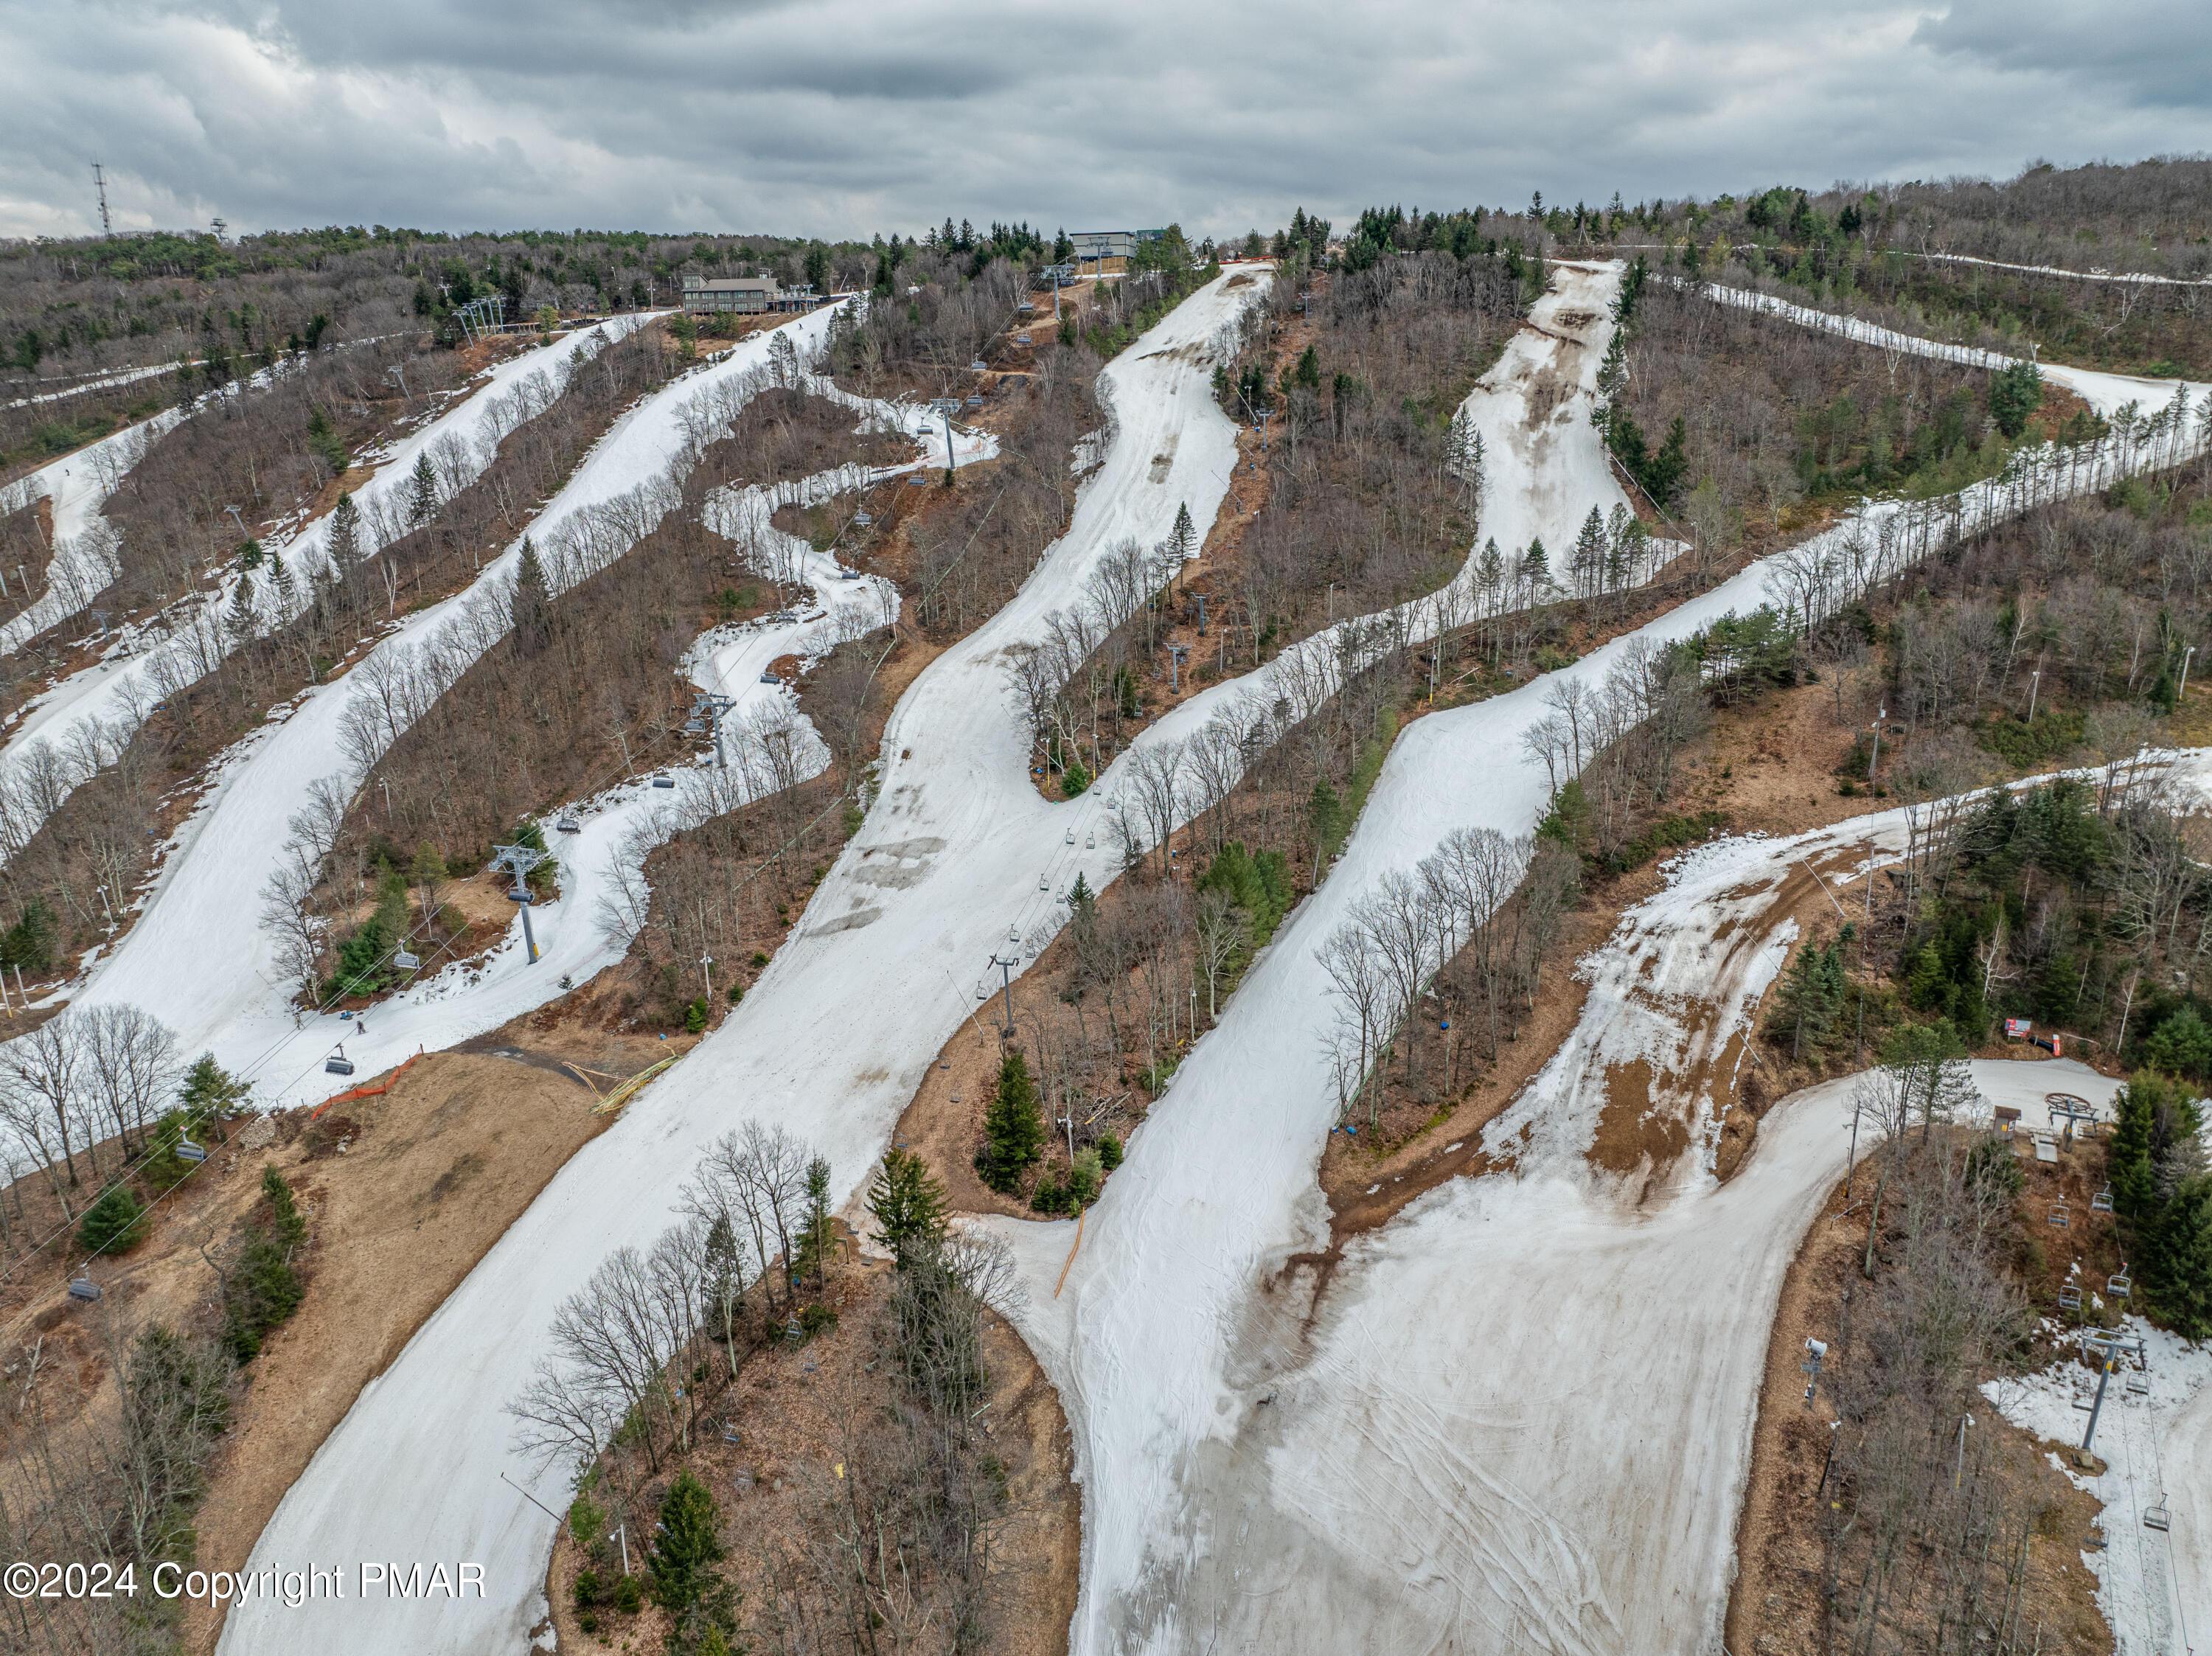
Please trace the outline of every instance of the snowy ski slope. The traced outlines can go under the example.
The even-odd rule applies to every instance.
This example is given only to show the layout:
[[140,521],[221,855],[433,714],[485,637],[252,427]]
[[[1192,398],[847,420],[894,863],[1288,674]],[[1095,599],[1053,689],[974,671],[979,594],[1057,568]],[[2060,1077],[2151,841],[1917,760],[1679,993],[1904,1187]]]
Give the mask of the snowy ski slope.
[[0,488],[0,513],[22,509],[43,499],[52,502],[52,555],[39,598],[0,628],[0,654],[15,651],[32,637],[82,610],[115,576],[117,533],[100,516],[100,509],[154,443],[185,417],[182,410],[173,408],[114,433]]
[[[1638,640],[1662,644],[1770,601],[1789,610],[1838,603],[1909,564],[1944,519],[1940,510],[1877,501],[1806,545],[1768,559],[1632,634],[1510,694],[1416,721],[1395,746],[1343,859],[1252,968],[1220,1022],[1188,1055],[1089,1220],[1085,1241],[1056,1301],[1050,1291],[1067,1255],[1071,1225],[994,1225],[1013,1239],[1032,1289],[1024,1330],[1059,1386],[1071,1421],[1085,1495],[1083,1586],[1072,1643],[1074,1651],[1199,1649],[1217,1632],[1218,1604],[1185,1592],[1201,1567],[1231,1582],[1237,1561],[1223,1556],[1237,1520],[1200,1500],[1256,1400],[1237,1378],[1264,1311],[1258,1286],[1289,1254],[1327,1242],[1314,1170],[1334,1107],[1334,1088],[1325,1041],[1333,1003],[1317,949],[1386,871],[1408,872],[1454,828],[1488,825],[1510,835],[1531,830],[1547,806],[1546,773],[1523,750],[1522,736],[1546,715],[1545,697],[1570,676],[1595,688]],[[1564,545],[1589,507],[1595,479],[1563,444],[1535,457],[1515,507],[1502,477],[1486,494],[1488,522],[1538,527],[1550,545]],[[1960,502],[1960,520],[1971,529],[2151,461],[2150,452],[2112,440],[2086,468],[2049,455],[2020,478],[1975,486]],[[1597,358],[1587,357],[1568,426],[1586,428]],[[1340,1649],[1342,1629],[1322,1621],[1288,1648]],[[2092,376],[2082,392],[2131,400],[2108,376]]]
[[1210,391],[1214,348],[1267,278],[1247,265],[1207,283],[1107,367],[1100,387],[1114,417],[1103,464],[1085,486],[1070,525],[1004,612],[930,664],[895,709],[884,741],[879,798],[774,961],[729,1019],[572,1160],[352,1410],[283,1501],[254,1550],[255,1562],[319,1556],[462,1556],[483,1562],[493,1596],[484,1603],[389,1604],[368,1617],[355,1604],[234,1610],[222,1647],[246,1653],[308,1641],[329,1655],[522,1649],[539,1614],[550,1522],[500,1475],[558,1501],[564,1485],[514,1457],[501,1408],[524,1385],[556,1304],[619,1244],[650,1241],[705,1143],[751,1119],[788,1126],[830,1158],[840,1201],[864,1180],[932,1057],[972,1007],[975,976],[1010,930],[1042,917],[1038,870],[1065,847],[1066,825],[1099,827],[1097,804],[1049,804],[1027,779],[1028,743],[1002,679],[1001,653],[1081,593],[1090,574],[1124,536],[1153,545],[1166,538],[1180,504],[1207,524],[1227,491],[1236,434]]
[[[108,761],[139,727],[161,695],[194,682],[234,646],[224,620],[241,572],[227,567],[212,586],[143,623],[125,628],[100,660],[56,684],[28,704],[0,745],[0,775],[16,773],[56,753],[72,756],[99,749]],[[464,401],[393,445],[371,478],[356,493],[363,551],[373,551],[404,530],[404,507],[416,460],[428,452],[449,457],[471,477],[483,474],[507,433],[545,406],[578,364],[659,313],[632,313],[564,338],[497,365]],[[329,516],[325,513],[273,545],[296,577],[301,604],[307,603],[311,575],[328,565]],[[12,854],[40,825],[33,800],[16,789],[0,858]],[[55,807],[93,773],[80,762],[64,767],[63,786],[39,796],[35,806]],[[508,395],[535,378],[535,403]],[[258,594],[263,614],[273,616],[274,589]]]

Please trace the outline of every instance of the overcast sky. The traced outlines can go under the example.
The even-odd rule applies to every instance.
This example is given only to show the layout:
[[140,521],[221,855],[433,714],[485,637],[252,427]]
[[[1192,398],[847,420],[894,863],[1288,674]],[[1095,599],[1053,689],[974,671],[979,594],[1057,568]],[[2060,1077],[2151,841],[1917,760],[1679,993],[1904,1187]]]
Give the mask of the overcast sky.
[[1869,0],[1282,0],[1236,6],[1209,0],[0,0],[0,235],[75,234],[97,227],[89,162],[104,161],[117,227],[204,226],[218,214],[236,231],[353,221],[443,229],[589,227],[869,235],[963,216],[1083,228],[1179,221],[1195,234],[1278,226],[1297,203],[1340,221],[1371,201],[1435,208],[1645,196],[1859,179],[2013,173],[2032,158],[2068,162],[2212,150],[2212,33],[2203,0],[1956,0],[1945,9]]

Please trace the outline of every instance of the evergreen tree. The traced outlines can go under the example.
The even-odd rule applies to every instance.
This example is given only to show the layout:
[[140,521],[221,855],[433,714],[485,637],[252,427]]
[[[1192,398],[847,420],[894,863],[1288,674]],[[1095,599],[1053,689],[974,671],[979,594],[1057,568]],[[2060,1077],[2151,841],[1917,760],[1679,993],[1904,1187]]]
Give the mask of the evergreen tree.
[[1500,549],[1493,537],[1486,539],[1476,572],[1478,587],[1487,594],[1496,594],[1502,590],[1505,579],[1505,567]]
[[517,652],[525,658],[538,656],[550,645],[552,632],[551,598],[544,570],[531,537],[524,537],[513,594],[512,610]]
[[2133,1234],[2141,1235],[2154,1224],[2160,1204],[2157,1174],[2154,1154],[2158,1117],[2162,1106],[2169,1105],[2173,1085],[2166,1077],[2152,1071],[2137,1071],[2115,1097],[2116,1121],[2107,1155],[2107,1176],[2117,1217]]
[[673,1614],[679,1614],[698,1601],[712,1586],[714,1565],[726,1556],[718,1537],[719,1513],[708,1487],[687,1469],[678,1473],[661,1504],[659,1526],[648,1559],[648,1573],[655,1599]]
[[2194,1341],[2212,1338],[2212,1174],[2200,1174],[2180,1183],[2160,1216],[2156,1234],[2145,1251],[2142,1266],[2153,1307],[2172,1330]]
[[331,514],[328,543],[331,567],[341,578],[350,573],[362,555],[359,511],[349,493],[342,493]]
[[226,627],[235,645],[242,646],[252,639],[257,630],[257,614],[254,598],[253,579],[250,572],[241,570],[234,587],[233,597],[226,616]]
[[280,622],[291,618],[297,608],[296,584],[280,552],[272,549],[268,554],[270,585],[274,594],[277,617]]
[[127,1186],[118,1184],[108,1189],[84,1211],[77,1228],[78,1245],[89,1253],[122,1253],[143,1239],[145,1210]]
[[1196,555],[1199,549],[1198,538],[1187,503],[1180,504],[1170,533],[1169,545],[1173,567],[1178,569]]
[[438,476],[428,453],[425,452],[419,456],[412,472],[410,502],[410,524],[418,528],[429,522],[440,507]]
[[1003,1058],[992,1101],[987,1107],[984,1127],[986,1143],[975,1164],[987,1184],[1005,1194],[1016,1190],[1021,1175],[1041,1157],[1045,1126],[1036,1089],[1023,1053],[1010,1048]]
[[1650,463],[1644,481],[1652,498],[1662,507],[1672,504],[1686,479],[1688,464],[1686,452],[1686,434],[1683,416],[1676,416],[1669,428],[1668,436]]
[[945,1228],[945,1193],[919,1155],[895,1148],[888,1153],[870,1192],[868,1205],[883,1241],[902,1266],[942,1240]]
[[829,1264],[836,1252],[836,1237],[830,1213],[830,1163],[817,1155],[809,1162],[806,1176],[807,1205],[799,1240],[799,1269],[811,1277],[817,1289],[823,1284]]
[[1835,1030],[1846,998],[1847,982],[1841,954],[1851,931],[1847,925],[1844,935],[1826,948],[1802,947],[1793,960],[1778,994],[1775,1010],[1768,1025],[1771,1034],[1790,1038],[1793,1059],[1822,1052]]
[[1336,848],[1349,827],[1340,798],[1325,779],[1316,781],[1309,803],[1309,826],[1315,844],[1316,859],[1315,882],[1317,885],[1322,860]]
[[1519,563],[1519,578],[1533,595],[1540,595],[1552,585],[1547,551],[1540,537],[1532,538]]
[[1597,507],[1591,507],[1578,532],[1571,554],[1570,572],[1577,592],[1586,597],[1598,591],[1603,580],[1607,546],[1604,525]]
[[210,1052],[204,1054],[190,1066],[180,1090],[180,1103],[196,1125],[228,1113],[247,1097],[250,1089],[222,1069]]

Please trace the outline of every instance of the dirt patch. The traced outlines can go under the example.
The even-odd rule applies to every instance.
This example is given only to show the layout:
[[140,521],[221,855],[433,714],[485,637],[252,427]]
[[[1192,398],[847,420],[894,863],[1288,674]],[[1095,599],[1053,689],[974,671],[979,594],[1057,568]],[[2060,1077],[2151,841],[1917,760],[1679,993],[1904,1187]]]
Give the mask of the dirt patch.
[[[315,1237],[314,1272],[298,1313],[272,1335],[258,1359],[200,1512],[198,1560],[204,1568],[240,1568],[274,1507],[366,1383],[382,1370],[570,1156],[612,1119],[593,1113],[596,1098],[585,1082],[554,1069],[488,1054],[438,1053],[420,1059],[390,1094],[347,1104],[345,1124],[268,1155],[298,1187]],[[517,1049],[620,1074],[635,1072],[665,1052],[659,1041],[562,1034],[529,1036]],[[242,1153],[225,1179],[250,1191],[264,1158]],[[210,1649],[220,1624],[205,1616],[187,1623],[192,1649]]]

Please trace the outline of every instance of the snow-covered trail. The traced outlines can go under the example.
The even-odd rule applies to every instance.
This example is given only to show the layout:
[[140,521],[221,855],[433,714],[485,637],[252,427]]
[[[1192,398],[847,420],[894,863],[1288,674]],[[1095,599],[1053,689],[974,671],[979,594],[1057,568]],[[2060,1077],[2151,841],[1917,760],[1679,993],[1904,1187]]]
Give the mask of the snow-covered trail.
[[186,359],[107,373],[58,390],[10,399],[8,407],[21,408],[63,401],[98,390],[116,388],[175,372],[187,365]]
[[[272,937],[261,925],[262,889],[285,858],[289,822],[319,779],[335,777],[349,797],[361,779],[344,737],[355,709],[382,708],[371,729],[387,743],[413,716],[507,628],[518,538],[462,592],[403,620],[345,673],[301,695],[278,719],[236,744],[214,765],[206,797],[174,836],[138,919],[112,955],[96,962],[74,1001],[79,1007],[107,1003],[138,1004],[174,1029],[187,1050],[211,1050],[226,1066],[258,1075],[269,1051],[254,1014],[288,994]],[[770,338],[787,334],[809,351],[828,330],[830,312],[823,309],[749,339],[720,359],[645,398],[619,418],[527,531],[542,549],[560,548],[573,534],[601,562],[626,550],[676,504],[665,473],[697,427],[692,397],[719,383],[742,385],[768,361]],[[567,561],[548,552],[547,579],[558,585]],[[416,688],[404,695],[383,681],[386,673]],[[222,961],[221,974],[193,970],[195,961]]]
[[[1771,603],[1787,612],[1820,614],[1909,566],[1954,526],[1968,531],[2153,460],[2144,446],[2113,437],[2086,463],[2045,450],[2016,476],[1968,488],[1956,508],[1876,501],[1808,543],[1774,556],[1565,669],[1495,699],[1416,720],[1395,744],[1343,859],[1252,968],[1221,1021],[1188,1055],[1089,1220],[1086,1238],[1057,1300],[1051,1294],[1070,1244],[1067,1225],[1008,1225],[1033,1291],[1023,1328],[1060,1388],[1075,1438],[1086,1504],[1083,1592],[1073,1632],[1074,1650],[1172,1650],[1205,1642],[1200,1623],[1180,1617],[1181,1582],[1220,1544],[1222,1515],[1200,1510],[1207,1453],[1231,1438],[1253,1403],[1232,1381],[1241,1348],[1267,1299],[1261,1287],[1288,1255],[1326,1243],[1326,1214],[1314,1174],[1336,1098],[1327,1039],[1334,1005],[1319,948],[1386,873],[1407,874],[1454,828],[1486,825],[1512,836],[1531,831],[1548,804],[1548,779],[1522,740],[1547,714],[1547,698],[1571,678],[1595,690],[1633,649],[1686,638],[1724,616]],[[1502,476],[1485,493],[1492,523],[1512,510]],[[1586,424],[1592,383],[1577,391],[1568,418]],[[1588,507],[1568,504],[1563,519],[1571,529]],[[1547,488],[1552,514],[1572,495]]]
[[1028,744],[1002,674],[1002,653],[1082,593],[1090,574],[1125,536],[1151,545],[1166,539],[1180,504],[1208,523],[1228,490],[1236,430],[1213,402],[1209,380],[1218,344],[1268,275],[1235,268],[1192,295],[1104,370],[1100,389],[1113,414],[1103,464],[1085,485],[1070,524],[1005,612],[925,668],[896,707],[884,743],[878,800],[768,969],[727,1021],[574,1157],[352,1408],[285,1498],[255,1547],[254,1563],[313,1556],[465,1557],[484,1563],[489,1596],[482,1602],[238,1606],[227,1624],[223,1648],[250,1653],[313,1644],[330,1655],[522,1650],[543,1609],[543,1570],[552,1523],[501,1477],[504,1473],[557,1503],[562,1486],[514,1455],[502,1406],[525,1385],[557,1304],[617,1246],[649,1241],[668,1221],[677,1190],[711,1139],[751,1119],[790,1128],[830,1158],[841,1202],[866,1178],[933,1057],[974,1006],[973,986],[989,955],[1051,901],[1036,889],[1042,864],[1100,818],[1094,801],[1057,806],[1040,798],[1028,779]]
[[117,533],[100,516],[101,508],[154,444],[186,416],[173,407],[116,432],[0,488],[0,514],[28,507],[43,500],[52,502],[52,553],[39,598],[0,628],[0,655],[15,651],[36,634],[79,612],[115,578]]
[[[235,646],[225,619],[241,573],[228,567],[211,586],[146,621],[125,627],[99,661],[70,676],[27,705],[0,747],[0,786],[31,768],[56,773],[56,785],[37,790],[8,789],[9,815],[0,858],[11,855],[34,834],[48,813],[125,744],[161,696],[196,682]],[[406,506],[417,458],[430,454],[450,486],[482,476],[506,434],[550,407],[576,368],[610,343],[661,314],[642,312],[622,316],[500,363],[464,400],[389,446],[373,476],[353,495],[361,513],[360,546],[371,554],[407,531]],[[330,517],[326,513],[272,544],[296,579],[299,604],[307,603],[312,575],[327,567]],[[261,614],[276,622],[275,590],[264,581],[256,597]]]
[[[1702,294],[1717,302],[1777,316],[1801,325],[1834,333],[1874,348],[1953,361],[1976,367],[2000,370],[2027,360],[1980,348],[1946,343],[1899,332],[1856,318],[1801,306],[1756,291],[1706,283]],[[2211,388],[2203,382],[2138,377],[2038,360],[2036,365],[2044,378],[2075,391],[2100,416],[2108,418],[2132,403],[2145,416],[2154,416],[2180,396],[2201,403]]]
[[[1485,449],[1483,533],[1512,561],[1540,535],[1555,556],[1563,556],[1593,507],[1604,517],[1631,506],[1613,472],[1601,435],[1586,416],[1586,401],[1613,332],[1612,309],[1623,270],[1619,264],[1565,264],[1553,266],[1550,283],[1505,349],[1462,403]],[[1470,546],[1466,561],[1443,588],[1372,615],[1346,617],[1287,647],[1250,672],[1227,678],[1183,701],[1141,733],[1099,780],[1109,798],[1138,751],[1192,737],[1227,707],[1285,702],[1295,723],[1335,694],[1347,665],[1355,670],[1391,648],[1411,648],[1475,616],[1482,599],[1476,583],[1479,547]],[[1650,541],[1643,567],[1630,572],[1630,585],[1642,585],[1680,549],[1676,542]]]
[[[519,916],[499,946],[483,956],[438,969],[356,1020],[330,1011],[296,1018],[282,991],[271,988],[216,1040],[216,1050],[256,1053],[255,1101],[264,1108],[311,1103],[331,1094],[322,1063],[340,1046],[362,1076],[380,1074],[417,1052],[448,1049],[546,1004],[619,960],[643,914],[642,856],[681,830],[820,773],[830,755],[785,685],[765,682],[769,664],[789,655],[809,664],[838,644],[891,624],[899,611],[898,589],[880,576],[857,575],[769,522],[777,507],[824,500],[912,470],[912,466],[877,469],[845,467],[791,484],[718,490],[704,508],[708,526],[738,543],[759,572],[812,596],[777,616],[714,629],[694,646],[683,670],[695,688],[727,695],[734,704],[725,715],[724,765],[708,743],[688,764],[630,777],[541,819],[559,864],[558,895],[532,907],[531,925],[540,957],[531,962]],[[874,423],[902,422],[917,436],[927,413],[906,405],[858,404]],[[981,458],[989,445],[963,434],[963,454]],[[769,743],[787,750],[770,760]]]

